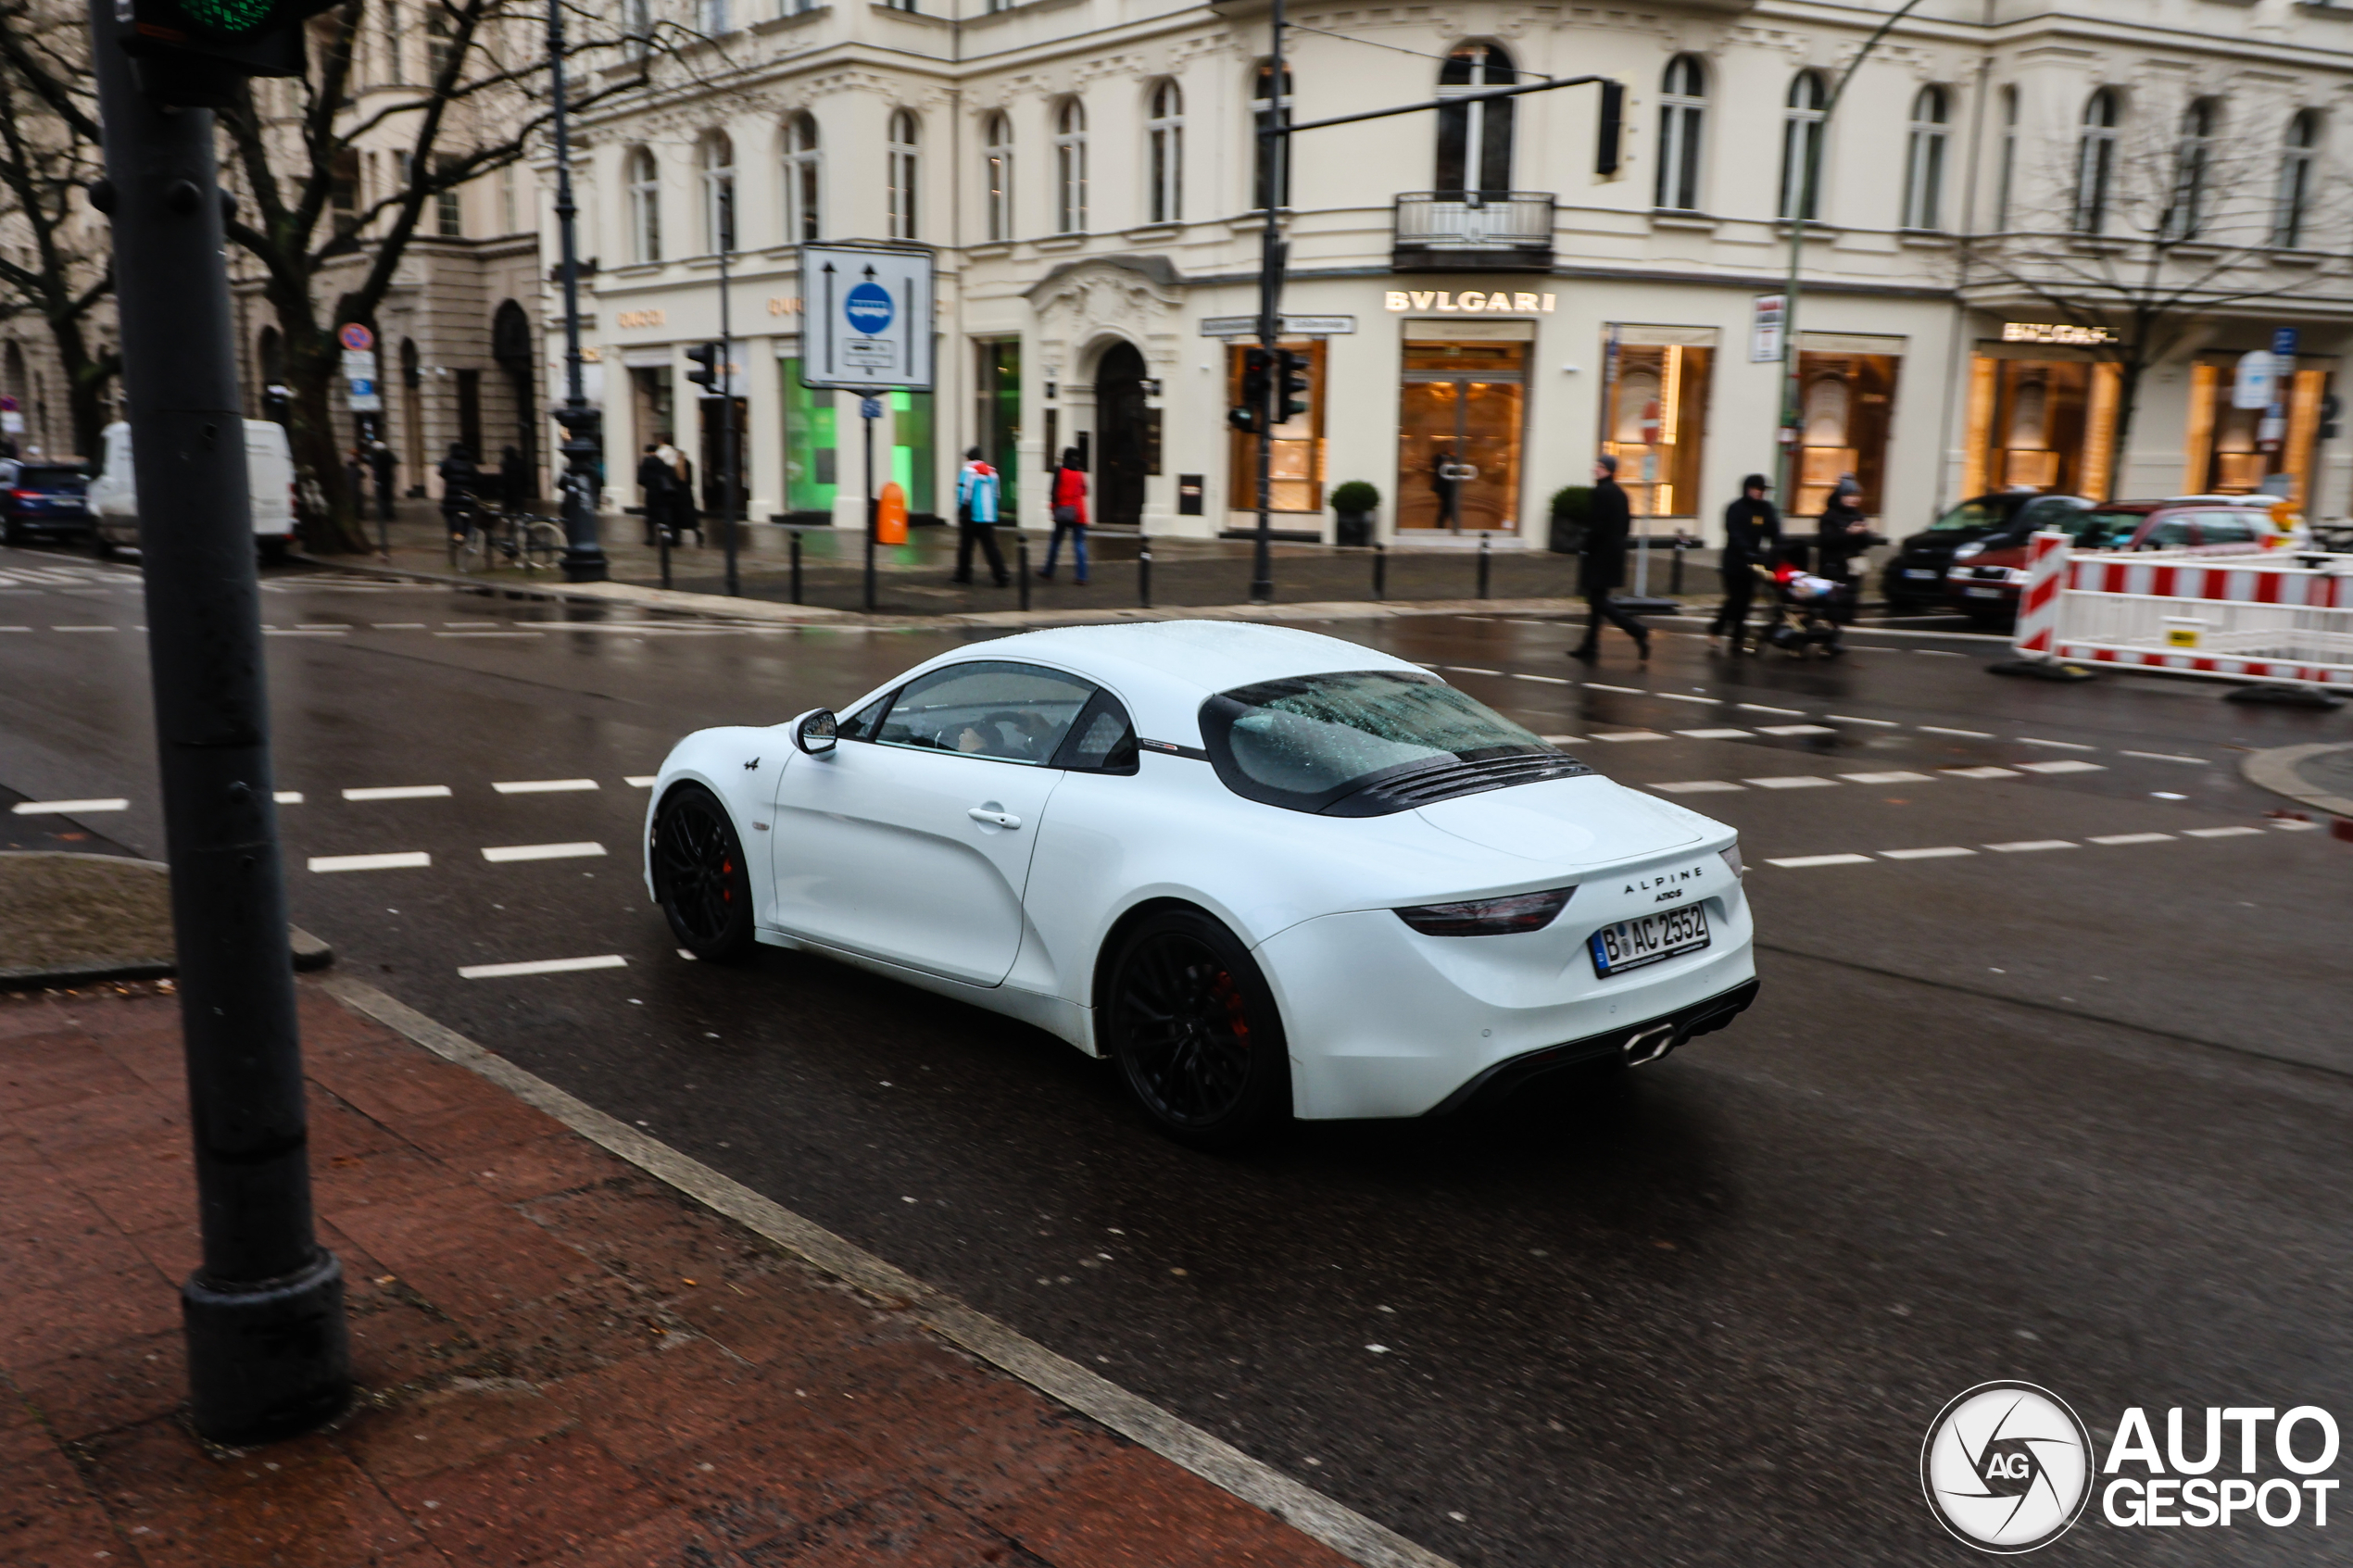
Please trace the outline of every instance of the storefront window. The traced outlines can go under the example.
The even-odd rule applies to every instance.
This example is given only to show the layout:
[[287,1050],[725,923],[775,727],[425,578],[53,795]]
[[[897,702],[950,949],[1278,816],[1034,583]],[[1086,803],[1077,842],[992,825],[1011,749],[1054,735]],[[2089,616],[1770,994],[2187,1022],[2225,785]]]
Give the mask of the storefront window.
[[1793,516],[1818,515],[1841,478],[1852,474],[1861,488],[1860,509],[1870,515],[1881,511],[1885,456],[1900,358],[1890,355],[1800,350],[1798,370],[1802,416],[1797,483],[1788,508]]
[[1010,521],[1018,516],[1017,504],[1021,424],[1021,343],[1017,338],[975,341],[975,441],[1000,477],[1000,517]]
[[887,395],[892,417],[893,438],[890,476],[902,487],[910,515],[937,515],[934,393],[894,391]]
[[829,520],[837,489],[837,414],[833,391],[810,389],[801,383],[802,361],[797,357],[779,359],[783,388],[786,512],[823,512]]
[[1635,516],[1692,517],[1697,514],[1713,346],[1680,343],[1625,342],[1628,332],[1658,330],[1613,328],[1605,348],[1603,449],[1618,460],[1617,477]]
[[1415,341],[1404,344],[1396,521],[1397,529],[1461,532],[1508,531],[1516,528],[1529,343]]
[[641,445],[668,443],[674,439],[673,400],[671,367],[635,367],[629,370],[633,400],[633,422]]
[[2262,489],[2266,480],[2275,474],[2287,477],[2289,499],[2300,505],[2310,489],[2312,462],[2323,402],[2329,392],[2331,373],[2321,368],[2298,368],[2284,383],[2277,416],[2269,409],[2234,408],[2233,401],[2235,355],[2202,358],[2192,366],[2184,494],[2250,494]]
[[2120,379],[2117,365],[2086,359],[2024,359],[1978,356],[1973,361],[1964,483],[1969,493],[2023,489],[2107,500]]
[[[1309,357],[1309,392],[1305,412],[1274,428],[1271,445],[1271,511],[1316,514],[1322,508],[1326,345],[1322,340],[1284,342],[1282,347]],[[1230,439],[1230,508],[1238,512],[1254,512],[1257,506],[1258,438],[1236,432]],[[1228,347],[1228,408],[1241,406],[1245,346]]]

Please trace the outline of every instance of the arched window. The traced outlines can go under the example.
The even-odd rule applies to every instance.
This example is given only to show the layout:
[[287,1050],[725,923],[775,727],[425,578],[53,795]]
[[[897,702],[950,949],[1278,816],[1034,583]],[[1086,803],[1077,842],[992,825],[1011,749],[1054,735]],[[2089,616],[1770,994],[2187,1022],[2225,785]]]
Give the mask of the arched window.
[[2102,233],[2108,220],[2121,107],[2115,89],[2103,88],[2093,94],[2085,105],[2080,132],[2073,222],[2077,232],[2092,234]]
[[991,242],[1010,241],[1013,236],[1013,153],[1012,124],[1007,115],[998,112],[988,117],[983,134],[987,207],[987,233]]
[[1287,137],[1268,137],[1265,132],[1288,122],[1292,104],[1293,78],[1286,66],[1278,93],[1275,86],[1271,63],[1262,62],[1257,69],[1253,94],[1253,210],[1265,211],[1270,205],[1279,209],[1289,207],[1289,176]]
[[[1506,197],[1511,188],[1514,122],[1514,99],[1453,104],[1438,111],[1435,192],[1442,195]],[[1441,68],[1438,95],[1442,99],[1486,88],[1514,84],[1517,76],[1508,56],[1498,45],[1464,44],[1452,51]]]
[[2016,85],[2007,85],[2001,89],[2002,129],[1997,176],[1994,229],[2006,232],[2009,226],[2018,137],[2020,90]]
[[912,112],[901,108],[891,115],[888,127],[887,159],[887,185],[889,238],[912,240],[918,236],[918,123]]
[[1823,131],[1827,94],[1821,77],[1811,70],[1799,72],[1792,82],[1786,97],[1779,217],[1812,220],[1817,217]]
[[735,197],[735,169],[732,139],[724,132],[713,132],[703,138],[699,147],[704,201],[705,240],[710,252],[731,251],[736,248]]
[[2313,186],[2321,120],[2318,110],[2304,109],[2293,116],[2289,122],[2282,157],[2271,244],[2284,248],[2300,247]]
[[637,262],[657,262],[662,259],[659,169],[652,150],[641,146],[630,152],[627,157],[629,207],[633,257]]
[[1700,172],[1706,87],[1705,69],[1696,56],[1681,55],[1670,61],[1663,78],[1658,142],[1658,169],[1655,199],[1656,207],[1667,210],[1696,210],[1700,205]]
[[2220,123],[2219,106],[2209,98],[2192,102],[2184,112],[2174,157],[2173,186],[2162,231],[2165,238],[2175,241],[2188,240],[2199,232],[2204,225],[2208,196],[2208,187],[2215,138]]
[[783,144],[785,240],[790,245],[822,238],[822,183],[821,151],[817,123],[810,113],[802,112],[792,116],[786,124]]
[[1088,186],[1086,119],[1082,105],[1075,97],[1061,104],[1055,122],[1056,194],[1056,232],[1070,234],[1086,232],[1088,218]]
[[1942,228],[1942,200],[1947,141],[1948,98],[1943,87],[1931,85],[1919,92],[1912,107],[1907,151],[1906,188],[1902,227],[1931,232]]
[[1150,196],[1150,220],[1155,223],[1173,223],[1182,220],[1183,160],[1183,102],[1180,89],[1173,80],[1159,82],[1151,94],[1148,129]]

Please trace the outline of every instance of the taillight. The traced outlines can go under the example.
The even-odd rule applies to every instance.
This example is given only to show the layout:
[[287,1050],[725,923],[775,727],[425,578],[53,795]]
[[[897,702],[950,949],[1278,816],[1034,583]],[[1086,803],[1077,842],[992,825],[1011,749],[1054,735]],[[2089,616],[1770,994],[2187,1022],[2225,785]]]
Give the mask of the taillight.
[[1737,842],[1718,852],[1731,873],[1737,878],[1744,876],[1744,866]]
[[1549,924],[1567,904],[1576,888],[1572,886],[1487,899],[1403,908],[1394,910],[1404,922],[1421,934],[1439,936],[1465,936],[1534,932]]
[[10,492],[12,498],[21,501],[45,499],[44,493],[21,489],[15,489]]

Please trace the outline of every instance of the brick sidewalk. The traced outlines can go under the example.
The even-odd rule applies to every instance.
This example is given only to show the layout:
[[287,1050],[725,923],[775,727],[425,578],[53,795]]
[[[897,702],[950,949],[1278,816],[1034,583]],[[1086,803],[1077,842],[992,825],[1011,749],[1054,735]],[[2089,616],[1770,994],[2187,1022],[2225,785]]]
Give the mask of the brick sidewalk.
[[306,985],[302,998],[320,1231],[346,1271],[359,1401],[333,1430],[242,1455],[208,1449],[182,1425],[183,1370],[176,1287],[197,1260],[176,1002],[148,987],[0,999],[0,1562],[10,1568],[487,1563],[736,1568],[800,1564],[1039,1565],[1342,1564],[1346,1559],[1255,1508],[952,1348],[894,1309],[836,1284],[749,1231],[697,1205],[465,1069],[440,1060]]

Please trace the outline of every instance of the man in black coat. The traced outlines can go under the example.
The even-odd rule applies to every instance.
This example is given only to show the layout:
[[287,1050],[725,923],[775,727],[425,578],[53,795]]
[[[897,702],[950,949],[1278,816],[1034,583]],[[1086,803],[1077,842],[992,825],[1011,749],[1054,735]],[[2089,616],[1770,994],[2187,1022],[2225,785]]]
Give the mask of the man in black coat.
[[1623,583],[1625,552],[1630,529],[1630,505],[1625,493],[1616,482],[1617,459],[1605,454],[1597,459],[1580,559],[1579,590],[1590,608],[1584,641],[1567,656],[1591,663],[1597,659],[1600,629],[1604,619],[1635,640],[1643,661],[1650,656],[1650,639],[1646,629],[1610,601],[1611,592]]
[[671,533],[673,544],[676,538],[671,528],[673,489],[677,483],[674,470],[659,457],[657,443],[646,443],[635,478],[643,493],[644,546],[650,548],[658,544],[657,533]]
[[1818,573],[1849,590],[1831,602],[1831,612],[1834,623],[1851,623],[1855,597],[1852,560],[1876,542],[1866,516],[1859,508],[1860,485],[1854,474],[1842,475],[1818,521],[1817,534]]
[[1771,485],[1763,474],[1751,473],[1743,482],[1743,496],[1730,503],[1723,517],[1726,537],[1719,563],[1724,598],[1707,630],[1709,636],[1729,634],[1738,651],[1755,586],[1755,565],[1772,567],[1778,561],[1781,542],[1780,520],[1768,496]]

